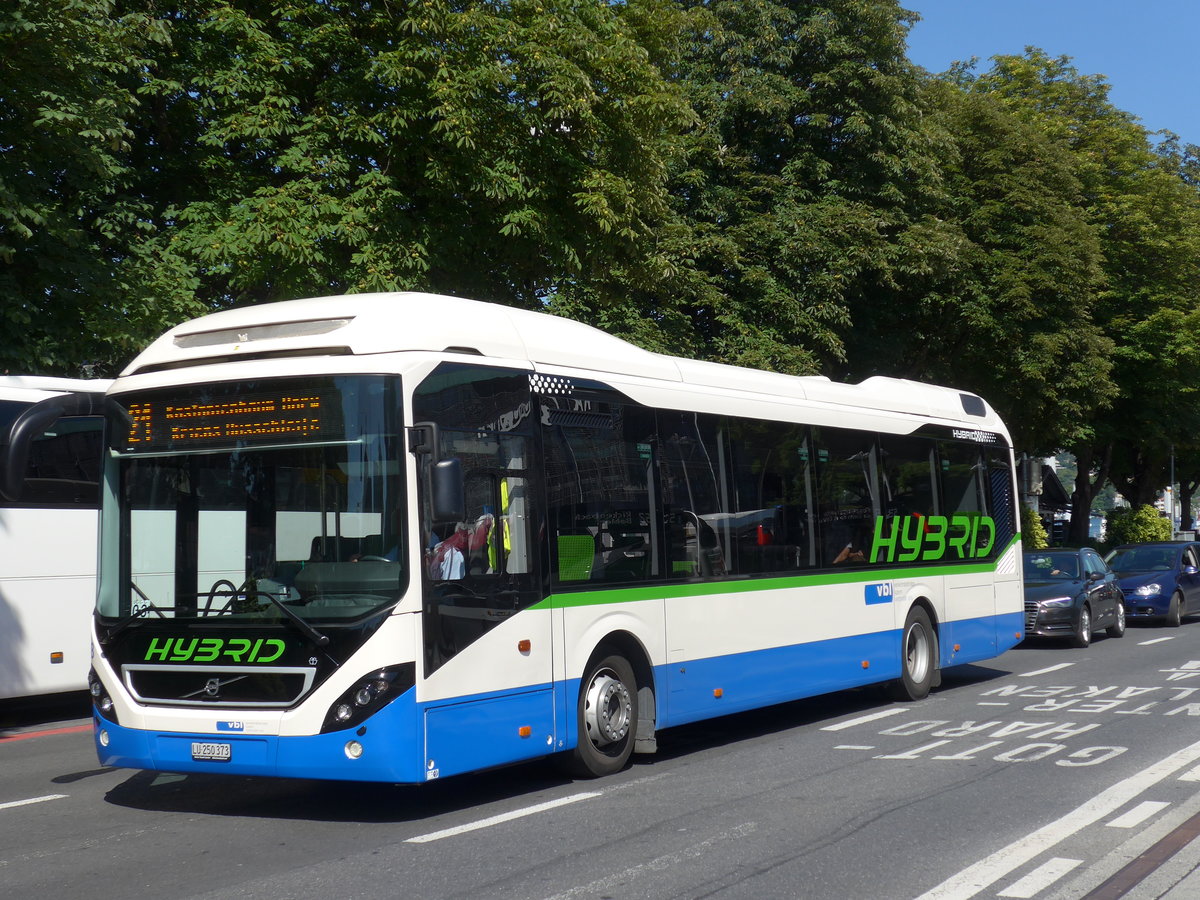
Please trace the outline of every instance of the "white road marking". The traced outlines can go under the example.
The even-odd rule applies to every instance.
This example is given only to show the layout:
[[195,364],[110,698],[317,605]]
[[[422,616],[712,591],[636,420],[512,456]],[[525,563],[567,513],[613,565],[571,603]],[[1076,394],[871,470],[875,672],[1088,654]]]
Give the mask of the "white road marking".
[[48,801],[66,798],[69,795],[56,794],[22,800],[0,803],[0,810],[19,807]]
[[1032,677],[1053,672],[1073,666],[1076,663],[1062,663],[1025,673],[1021,673],[1018,677]]
[[1187,782],[1195,782],[1200,781],[1200,766],[1198,766],[1181,775],[1179,780]]
[[1056,857],[1048,861],[998,894],[999,897],[1028,899],[1036,896],[1039,892],[1060,879],[1082,863],[1082,860],[1061,858]]
[[1124,828],[1134,828],[1145,820],[1170,805],[1166,802],[1152,801],[1144,801],[1137,806],[1115,819],[1106,823],[1107,827]]
[[850,728],[860,724],[863,724],[892,716],[906,711],[906,707],[894,707],[870,714],[862,716],[833,725],[824,727],[820,730],[827,731],[838,731]]
[[1200,762],[1200,741],[1164,758],[1134,775],[1110,787],[1059,819],[1021,838],[950,877],[921,896],[916,900],[967,900],[1005,876],[1084,828],[1113,813],[1143,792],[1182,768]]
[[600,796],[602,792],[586,792],[511,811],[481,820],[407,839],[405,843],[426,843],[482,829],[505,822],[535,814],[551,809]]
[[1145,646],[1174,640],[1174,637],[1161,637],[1140,642],[1139,642],[1138,646]]
[[628,886],[629,882],[647,872],[657,872],[705,856],[717,843],[747,836],[757,830],[756,823],[748,822],[716,835],[711,838],[670,854],[666,854],[649,861],[584,885],[579,885],[553,896],[547,900],[572,900],[572,898],[596,896]]
[[843,750],[860,750],[867,751],[875,749],[875,747],[870,745],[837,745],[834,749]]
[[990,702],[992,701],[984,702],[982,701],[977,703],[977,705],[984,706],[1005,707],[1011,705],[1007,702]]

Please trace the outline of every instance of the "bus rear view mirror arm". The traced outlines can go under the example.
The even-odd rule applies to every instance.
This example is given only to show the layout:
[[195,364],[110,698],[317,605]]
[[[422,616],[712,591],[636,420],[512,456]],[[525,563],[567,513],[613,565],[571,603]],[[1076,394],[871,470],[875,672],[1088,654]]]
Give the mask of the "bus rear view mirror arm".
[[102,415],[104,408],[104,397],[93,393],[77,392],[45,399],[25,409],[13,422],[9,429],[7,449],[0,467],[0,494],[10,501],[15,501],[21,494],[33,442],[60,419],[67,416],[81,416]]

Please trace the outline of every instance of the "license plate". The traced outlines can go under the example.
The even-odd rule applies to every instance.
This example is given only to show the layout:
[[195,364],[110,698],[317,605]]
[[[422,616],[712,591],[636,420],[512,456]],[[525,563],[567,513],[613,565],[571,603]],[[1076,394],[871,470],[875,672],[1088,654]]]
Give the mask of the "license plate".
[[229,761],[231,757],[231,744],[225,743],[193,742],[191,746],[192,759],[198,761]]

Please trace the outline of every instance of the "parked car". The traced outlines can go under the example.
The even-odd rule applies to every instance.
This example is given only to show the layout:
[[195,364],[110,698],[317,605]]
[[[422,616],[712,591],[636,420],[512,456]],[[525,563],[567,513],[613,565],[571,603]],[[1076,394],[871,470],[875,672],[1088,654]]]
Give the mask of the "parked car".
[[1115,575],[1097,552],[1089,548],[1076,550],[1061,549],[1024,552],[1025,637],[1066,637],[1079,647],[1088,647],[1095,631],[1105,629],[1109,637],[1120,638],[1125,632],[1125,608],[1122,594]]
[[1113,549],[1107,556],[1108,565],[1116,574],[1123,593],[1126,616],[1133,619],[1157,619],[1170,626],[1179,626],[1183,617],[1193,612],[1200,613],[1200,542],[1158,542],[1122,545]]

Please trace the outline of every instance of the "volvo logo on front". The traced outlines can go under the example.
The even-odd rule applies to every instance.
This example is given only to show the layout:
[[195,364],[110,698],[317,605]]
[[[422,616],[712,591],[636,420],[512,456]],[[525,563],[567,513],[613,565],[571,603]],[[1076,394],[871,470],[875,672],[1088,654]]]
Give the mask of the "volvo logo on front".
[[221,683],[220,679],[216,678],[211,678],[206,681],[204,691],[205,695],[209,697],[214,698],[218,696],[220,691]]

